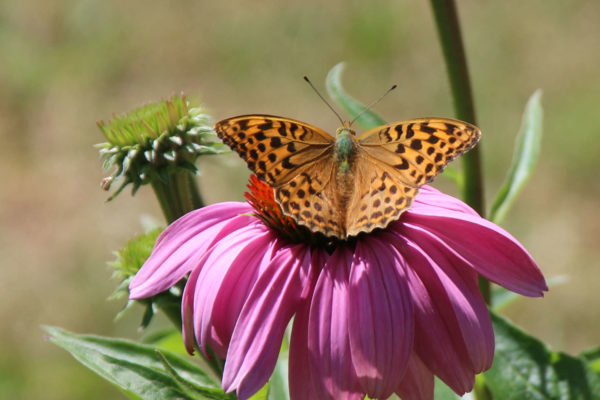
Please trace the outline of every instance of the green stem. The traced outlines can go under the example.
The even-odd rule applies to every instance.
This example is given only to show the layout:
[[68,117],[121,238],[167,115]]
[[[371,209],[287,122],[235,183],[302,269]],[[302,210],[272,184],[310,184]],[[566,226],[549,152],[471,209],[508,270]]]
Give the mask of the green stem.
[[154,302],[159,309],[164,313],[174,326],[181,331],[182,329],[182,317],[181,312],[180,299],[173,296],[169,292],[165,292],[154,297]]
[[195,179],[193,175],[186,171],[177,171],[169,174],[166,182],[158,178],[152,180],[152,186],[156,195],[166,220],[171,223],[188,212],[203,207],[203,203],[199,193]]
[[[169,174],[166,182],[158,177],[152,180],[152,186],[159,202],[164,215],[168,223],[171,223],[186,213],[204,206],[194,177],[191,173],[184,171],[177,171]],[[157,305],[174,325],[180,330],[182,330],[181,301],[180,299],[173,300],[170,294],[163,293],[156,296],[154,300]],[[222,377],[224,361],[219,358],[210,348],[209,351],[209,358],[202,356],[205,362],[220,379]]]
[[[475,124],[477,124],[471,86],[464,48],[455,4],[454,0],[431,0],[432,7],[446,65],[454,103],[456,118]],[[463,164],[464,184],[462,190],[463,199],[481,215],[485,215],[484,195],[480,151],[481,147],[477,146],[462,156]],[[481,277],[479,283],[483,297],[488,305],[491,300],[490,291],[490,282]]]
[[172,205],[171,193],[168,189],[164,182],[156,179],[152,181],[152,186],[159,203],[164,216],[168,223],[173,222],[176,218],[176,213]]

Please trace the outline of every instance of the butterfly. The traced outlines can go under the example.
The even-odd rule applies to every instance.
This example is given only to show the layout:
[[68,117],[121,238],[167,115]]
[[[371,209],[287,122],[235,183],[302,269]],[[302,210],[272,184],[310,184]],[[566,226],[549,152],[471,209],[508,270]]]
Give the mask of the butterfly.
[[245,160],[249,168],[261,180],[273,187],[275,199],[284,213],[309,230],[342,240],[386,226],[399,218],[402,213],[410,207],[420,187],[429,182],[453,159],[473,147],[482,135],[478,127],[462,121],[443,118],[424,118],[402,121],[376,127],[357,136],[346,121],[334,136],[319,128],[297,120],[269,115],[244,115],[222,120],[213,127],[220,139]]

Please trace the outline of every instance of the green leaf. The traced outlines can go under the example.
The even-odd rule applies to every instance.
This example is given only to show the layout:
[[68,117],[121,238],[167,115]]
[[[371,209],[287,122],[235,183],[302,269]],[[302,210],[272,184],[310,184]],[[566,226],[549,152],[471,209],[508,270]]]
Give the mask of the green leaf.
[[271,400],[290,400],[288,375],[289,357],[289,334],[287,331],[283,339],[281,348],[275,368],[269,383],[270,383],[268,399]]
[[139,344],[128,340],[87,335],[79,335],[54,327],[43,327],[49,335],[51,341],[69,352],[84,365],[134,398],[158,400],[166,399],[232,399],[236,397],[224,393],[219,384],[206,374],[200,367],[169,351],[146,345]]
[[[366,106],[353,98],[346,93],[341,83],[341,75],[346,63],[342,62],[333,67],[329,72],[326,78],[326,87],[329,95],[333,100],[344,108],[352,118],[354,118],[365,110]],[[387,123],[386,121],[372,110],[367,110],[355,121],[367,130]]]
[[584,359],[588,362],[588,364],[595,372],[600,374],[600,347],[595,347],[597,348],[590,349],[585,351],[580,354],[580,357]]
[[[494,285],[492,289],[492,300],[491,304],[493,305],[492,309],[497,312],[502,310],[517,300],[523,298],[523,296],[502,287]],[[549,288],[555,287],[564,283],[568,280],[568,275],[559,275],[547,279],[547,284]]]
[[435,381],[434,398],[436,400],[460,400],[462,396],[459,396],[450,388],[442,381],[439,378],[435,377]]
[[187,351],[183,342],[181,333],[178,329],[172,328],[167,328],[149,334],[142,338],[142,343],[154,346],[181,355],[186,355]]
[[267,382],[262,388],[248,399],[249,400],[267,400],[269,396],[270,382]]
[[524,112],[520,129],[517,136],[515,152],[513,158],[512,163],[505,182],[498,193],[490,211],[489,219],[496,223],[500,223],[503,219],[526,182],[530,177],[537,162],[540,150],[541,143],[543,112],[541,104],[541,90],[538,89],[530,98],[527,104]]
[[539,400],[553,399],[588,400],[600,398],[600,377],[587,364],[583,358],[574,357],[561,352],[550,351],[546,345],[537,339],[527,334],[501,317],[492,313],[492,320],[496,337],[496,349],[494,362],[490,370],[484,374],[487,385],[495,399],[512,400]]

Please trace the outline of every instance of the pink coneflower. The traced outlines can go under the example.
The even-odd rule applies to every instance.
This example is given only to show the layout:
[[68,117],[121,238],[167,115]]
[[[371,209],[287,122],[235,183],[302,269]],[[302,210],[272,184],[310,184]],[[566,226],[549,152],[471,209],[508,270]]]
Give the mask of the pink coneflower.
[[304,233],[279,211],[269,188],[254,178],[249,186],[251,204],[236,202],[219,203],[186,214],[167,228],[156,242],[153,253],[131,282],[129,295],[133,299],[147,298],[166,290],[190,273],[183,295],[182,305],[184,341],[189,352],[193,352],[195,340],[203,352],[209,346],[221,357],[226,359],[222,384],[227,392],[236,391],[240,399],[247,399],[267,382],[275,366],[285,329],[294,316],[290,345],[289,378],[291,400],[326,399],[363,399],[365,394],[371,398],[384,399],[397,392],[404,400],[433,398],[434,374],[459,394],[471,391],[476,374],[490,368],[494,351],[494,336],[487,308],[478,288],[478,274],[520,294],[533,297],[542,296],[547,287],[542,274],[527,251],[506,231],[481,217],[464,203],[425,185],[408,211],[386,229],[360,236],[351,242],[329,243],[323,246],[303,242]]

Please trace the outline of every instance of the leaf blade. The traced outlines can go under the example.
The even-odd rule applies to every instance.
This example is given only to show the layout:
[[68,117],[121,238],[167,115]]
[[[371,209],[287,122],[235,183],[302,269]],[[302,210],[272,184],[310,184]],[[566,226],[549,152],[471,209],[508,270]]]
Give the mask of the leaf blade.
[[561,352],[551,352],[544,343],[526,333],[506,320],[493,313],[491,314],[496,338],[496,351],[493,366],[484,374],[486,384],[495,398],[509,400],[518,400],[525,399],[536,400],[559,399],[582,400],[597,399],[600,394],[600,377],[589,367],[584,359],[571,356]]
[[[198,366],[179,356],[174,353],[161,349],[159,353],[155,347],[136,343],[128,340],[76,334],[56,327],[43,327],[52,342],[66,350],[76,359],[84,365],[131,396],[143,399],[217,399],[232,399],[231,395],[225,394],[218,384],[211,378]],[[182,390],[182,385],[185,381],[186,389],[193,388],[198,395],[192,397],[188,390]],[[165,359],[168,363],[170,370],[165,368]],[[175,370],[177,379],[173,378]]]
[[[329,71],[326,78],[326,88],[329,95],[334,101],[343,107],[352,118],[354,118],[365,110],[366,106],[362,103],[350,96],[343,88],[341,81],[341,76],[346,63],[340,62]],[[355,121],[367,130],[387,123],[385,120],[372,110],[367,110]]]
[[489,218],[492,222],[499,223],[503,220],[518,195],[532,174],[538,159],[541,145],[543,110],[541,104],[541,99],[542,91],[539,89],[532,94],[528,101],[523,114],[521,126],[517,135],[515,152],[505,182],[497,194],[490,211]]

